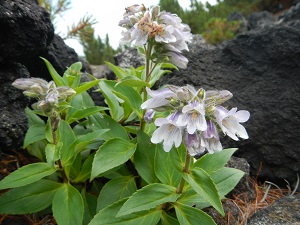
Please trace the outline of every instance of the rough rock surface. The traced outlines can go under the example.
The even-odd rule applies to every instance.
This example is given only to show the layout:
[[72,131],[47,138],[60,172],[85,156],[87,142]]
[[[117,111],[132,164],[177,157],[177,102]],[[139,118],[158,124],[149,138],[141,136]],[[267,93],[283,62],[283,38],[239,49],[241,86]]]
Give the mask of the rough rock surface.
[[300,223],[300,213],[299,215],[300,207],[300,194],[296,194],[298,195],[288,196],[280,199],[276,201],[270,206],[264,209],[259,211],[253,215],[250,219],[247,224],[250,225],[299,225]]
[[17,61],[25,59],[29,56],[34,55],[38,52],[42,51],[46,48],[53,38],[54,34],[54,29],[52,23],[51,23],[49,14],[44,9],[40,7],[32,0],[1,0],[0,15],[0,26],[2,30],[0,34],[0,61],[4,60],[10,60]]
[[14,80],[23,77],[29,77],[29,74],[26,68],[20,64],[15,63],[3,64],[0,63],[0,103],[1,107],[0,120],[0,152],[3,151],[3,152],[7,151],[11,149],[18,148],[23,145],[23,139],[28,128],[27,123],[27,119],[24,112],[24,109],[29,102],[29,99],[25,97],[21,91],[14,88],[11,84]]

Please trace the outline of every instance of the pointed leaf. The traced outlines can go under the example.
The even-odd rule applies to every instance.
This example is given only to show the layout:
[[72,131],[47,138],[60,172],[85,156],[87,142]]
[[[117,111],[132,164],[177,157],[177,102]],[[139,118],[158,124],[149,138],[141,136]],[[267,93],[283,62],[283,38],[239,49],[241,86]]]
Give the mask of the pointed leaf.
[[128,76],[128,75],[121,67],[113,65],[112,63],[106,61],[105,63],[106,63],[115,74],[118,78],[118,79],[122,79],[124,77]]
[[91,180],[93,179],[100,174],[105,172],[120,165],[124,163],[132,156],[135,151],[136,147],[136,145],[131,143],[130,142],[123,139],[118,138],[114,138],[107,141],[102,145],[96,153],[93,163],[92,168],[91,176]]
[[120,98],[125,101],[125,103],[129,105],[131,108],[137,115],[140,119],[142,116],[142,111],[141,107],[142,101],[141,95],[133,88],[129,86],[123,85],[119,85],[114,87],[113,93]]
[[174,166],[172,162],[171,155],[173,150],[175,151],[177,150],[173,149],[169,152],[166,152],[163,150],[161,145],[157,145],[157,149],[156,149],[154,169],[156,175],[162,183],[177,187],[180,181],[182,175],[181,174]]
[[122,199],[131,196],[136,190],[136,184],[133,176],[127,176],[125,177],[120,177],[113,179],[106,183],[102,189],[101,188],[100,194],[98,198],[97,211],[99,211],[109,205]]
[[83,224],[87,224],[92,220],[96,213],[97,201],[96,197],[94,195],[90,194],[83,189],[82,193],[81,193],[84,204],[84,209]]
[[45,63],[52,78],[57,86],[67,86],[67,82],[59,75],[52,65],[47,59],[40,57]]
[[48,163],[44,163],[40,162],[41,163],[35,163],[24,166],[13,172],[0,181],[0,190],[3,189],[19,187],[35,182],[41,179],[54,173],[56,170],[51,167]]
[[63,185],[56,193],[53,200],[52,207],[53,214],[58,224],[69,225],[80,225],[82,224],[84,209],[84,203],[82,198],[81,195],[76,188],[69,184],[63,184]]
[[89,225],[155,225],[157,224],[159,220],[161,215],[161,211],[156,209],[143,211],[137,213],[133,213],[129,215],[121,217],[116,217],[117,214],[124,203],[127,199],[123,199],[103,209],[94,217]]
[[189,174],[187,173],[183,173],[183,178],[191,185],[193,189],[212,205],[220,214],[224,216],[224,212],[218,191],[210,175],[200,168],[193,168],[193,170],[191,170]]
[[23,148],[26,148],[31,144],[38,141],[45,139],[45,134],[46,126],[44,125],[34,125],[29,127],[25,136],[24,141]]
[[125,85],[133,87],[150,87],[150,86],[147,82],[143,81],[138,78],[134,76],[128,76],[123,78],[117,83],[117,85],[115,86],[121,85]]
[[152,183],[156,183],[159,181],[158,180],[154,172],[154,166],[155,152],[158,145],[152,144],[150,140],[150,137],[145,133],[139,130],[138,132],[137,141],[137,147],[136,151],[134,155],[134,161],[135,167],[139,174],[148,184]]
[[107,107],[93,106],[91,107],[90,107],[83,109],[76,110],[68,119],[67,122],[70,124],[75,121],[80,121],[78,120],[83,119],[98,112],[103,111],[108,109]]
[[164,225],[179,225],[179,222],[178,222],[177,218],[175,218],[171,216],[164,211],[162,213],[161,220],[161,224]]
[[103,115],[95,114],[91,116],[90,115],[91,127],[93,130],[104,129],[109,129],[109,131],[102,135],[101,138],[105,140],[108,140],[112,138],[121,138],[125,140],[129,140],[128,134],[127,133],[123,126],[121,125],[110,117],[106,115]]
[[209,215],[202,211],[196,208],[185,205],[178,203],[176,203],[175,206],[176,214],[178,219],[180,223],[180,225],[194,225],[198,224],[208,225],[217,225],[214,221]]
[[176,188],[168,185],[157,183],[155,184],[151,184],[144,187],[133,194],[124,204],[117,215],[117,217],[140,211],[147,210],[154,208],[159,205],[169,202],[175,202],[180,195],[176,193]]
[[87,82],[82,83],[81,85],[75,88],[74,87],[74,91],[76,92],[76,95],[80,94],[88,90],[98,84],[101,81],[98,79],[97,79]]
[[51,181],[42,179],[34,183],[21,187],[15,188],[6,192],[0,196],[0,214],[25,214],[37,212],[42,210],[50,206],[55,193],[62,184]]
[[118,99],[117,99],[115,94],[113,94],[112,90],[116,83],[116,81],[101,80],[101,81],[99,84],[100,89],[105,98],[106,103],[108,106],[110,110],[110,114],[112,118],[113,119],[117,121],[118,121],[123,118],[124,114],[124,110],[120,105]]
[[244,174],[244,172],[240,170],[233,168],[228,168],[224,167],[212,175],[212,179],[213,179],[215,183],[220,195],[223,196],[224,196],[230,192],[238,183],[243,176]]
[[208,153],[195,162],[193,167],[195,168],[197,167],[201,168],[211,175],[212,174],[216,171],[224,167],[225,165],[231,157],[233,153],[238,149],[234,148],[231,148],[229,149],[224,149],[220,152],[214,153],[215,154],[210,154]]

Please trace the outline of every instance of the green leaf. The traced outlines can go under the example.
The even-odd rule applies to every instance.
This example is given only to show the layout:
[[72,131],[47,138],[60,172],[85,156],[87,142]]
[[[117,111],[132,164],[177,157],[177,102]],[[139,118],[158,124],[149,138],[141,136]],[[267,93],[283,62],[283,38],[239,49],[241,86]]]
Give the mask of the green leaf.
[[74,143],[76,143],[76,138],[74,133],[72,129],[68,123],[66,121],[62,120],[61,120],[58,127],[58,136],[57,134],[58,140],[61,144],[62,142],[62,147],[58,150],[60,150],[60,156],[62,164],[65,169],[65,172],[68,177],[70,171],[66,168],[71,165],[73,158],[74,160],[75,154],[75,148]]
[[59,75],[50,62],[44,58],[40,57],[45,63],[52,78],[57,86],[66,86],[68,85],[66,81]]
[[224,216],[224,212],[218,191],[214,182],[208,173],[206,173],[203,169],[199,168],[193,168],[188,175],[188,173],[183,173],[183,178],[191,185],[193,189],[212,205],[220,214]]
[[100,89],[105,98],[106,103],[108,106],[110,110],[110,114],[112,118],[113,119],[117,121],[121,120],[123,118],[124,114],[124,110],[120,105],[118,100],[116,97],[116,96],[112,91],[116,83],[116,81],[101,80],[101,81],[99,84]]
[[116,85],[116,86],[121,85],[126,85],[132,87],[150,87],[150,86],[147,82],[143,81],[140,79],[134,76],[129,76],[122,78]]
[[116,217],[117,214],[124,203],[127,199],[123,199],[101,210],[93,219],[89,225],[156,225],[160,219],[161,214],[161,210],[154,209],[152,210],[148,210],[136,213],[133,213],[129,215],[121,217]]
[[95,114],[91,116],[90,117],[91,128],[94,130],[103,129],[110,129],[106,133],[101,136],[102,139],[107,140],[111,139],[112,138],[121,138],[125,140],[129,140],[128,134],[127,133],[123,126],[118,123],[110,117],[106,115],[103,115]]
[[43,178],[44,177],[48,176],[55,172],[57,170],[53,169],[48,163],[39,162],[41,163],[35,163],[24,166],[13,172],[0,181],[0,190],[3,189],[19,187],[24,186],[28,184],[33,183]]
[[114,138],[107,141],[102,145],[96,153],[93,163],[92,168],[91,176],[91,180],[93,179],[100,174],[105,172],[124,163],[132,156],[135,151],[136,147],[136,145],[131,143],[130,142],[123,139],[118,138]]
[[244,174],[244,172],[240,170],[233,168],[228,168],[224,167],[216,172],[212,175],[212,179],[213,179],[215,183],[220,195],[223,196],[224,196],[230,192],[238,183],[243,176]]
[[98,198],[97,211],[97,212],[102,209],[113,203],[130,196],[137,190],[135,182],[134,177],[130,176],[125,176],[127,177],[120,177],[113,179],[106,183],[100,192],[100,194]]
[[45,139],[45,132],[46,128],[45,124],[41,126],[39,125],[30,126],[28,129],[24,139],[23,148],[25,148],[29,146],[31,144],[38,141]]
[[39,116],[34,113],[34,111],[27,107],[26,106],[25,111],[26,115],[28,119],[29,126],[41,126],[41,127],[45,125],[44,119],[43,121]]
[[164,211],[162,213],[161,220],[161,224],[164,225],[179,225],[179,223],[177,219],[171,216]]
[[222,151],[211,154],[208,153],[195,162],[193,167],[195,168],[197,167],[201,168],[211,175],[212,174],[216,171],[224,167],[224,166],[228,161],[231,157],[233,153],[238,149],[235,148],[232,148],[228,149],[223,149]]
[[184,191],[180,197],[178,198],[177,202],[185,205],[194,206],[198,208],[199,209],[205,208],[211,206],[211,204],[207,201],[199,194],[193,189],[189,188],[188,190]]
[[157,82],[155,81],[158,81],[164,74],[172,72],[169,70],[162,70],[161,67],[162,64],[158,64],[155,68],[151,74],[150,80],[149,83],[151,87]]
[[42,179],[34,183],[25,186],[12,189],[5,193],[0,196],[0,214],[25,214],[37,212],[42,210],[50,206],[54,195],[57,190],[61,185],[61,184],[51,181]]
[[203,211],[196,208],[185,205],[178,203],[175,204],[175,209],[177,217],[180,223],[180,225],[195,225],[199,224],[207,225],[217,225],[211,217]]
[[171,157],[172,151],[177,151],[173,148],[170,152],[165,152],[162,147],[161,145],[157,145],[157,149],[156,149],[154,169],[156,175],[162,183],[177,187],[180,181],[182,175],[181,174],[173,165]]
[[[180,148],[173,148],[170,152],[171,159],[174,166],[180,173],[182,172],[185,165],[185,163],[187,151],[184,145],[185,144],[183,144],[178,147]],[[193,164],[193,160],[191,160],[191,167]]]
[[83,109],[79,109],[75,111],[72,115],[70,115],[67,121],[70,125],[73,122],[78,121],[96,113],[109,109],[106,107],[94,106]]
[[129,75],[121,68],[121,67],[113,65],[112,63],[106,61],[105,63],[106,63],[115,74],[118,78],[119,79],[121,79]]
[[61,187],[56,193],[53,199],[52,208],[53,214],[58,224],[69,225],[81,225],[83,220],[84,207],[84,203],[80,193],[79,194],[78,190],[71,185],[67,183],[66,183],[61,186]]
[[78,136],[77,139],[75,149],[75,154],[79,153],[85,149],[89,144],[95,142],[96,139],[101,138],[101,136],[105,134],[105,133],[109,131],[109,129],[99,129],[83,135]]
[[158,178],[156,176],[154,172],[154,166],[155,152],[158,145],[152,144],[150,140],[150,137],[145,133],[139,130],[137,134],[137,147],[136,151],[134,155],[134,161],[135,167],[139,174],[148,184],[152,183],[156,183],[158,182]]
[[85,182],[90,176],[92,167],[92,163],[94,159],[94,155],[89,155],[87,159],[85,160],[79,173],[75,179],[73,181],[74,183]]
[[96,197],[94,195],[87,193],[83,188],[83,191],[81,193],[84,204],[84,209],[83,224],[89,224],[89,223],[93,218],[96,213],[97,201]]
[[98,84],[101,81],[98,79],[97,79],[87,82],[82,83],[81,85],[75,88],[74,87],[74,91],[76,92],[76,95],[80,94],[88,90]]
[[129,86],[123,85],[117,85],[119,86],[115,86],[114,90],[112,90],[113,93],[124,101],[126,104],[130,106],[131,110],[132,110],[136,113],[139,118],[142,118],[142,111],[141,107],[142,101],[141,95],[133,88]]
[[48,164],[52,166],[52,168],[55,168],[55,162],[59,159],[59,155],[57,149],[58,146],[53,144],[47,144],[46,148],[45,149],[46,159]]
[[176,193],[176,188],[168,185],[157,183],[153,184],[150,184],[144,187],[133,194],[124,204],[118,213],[117,216],[118,217],[130,214],[135,212],[152,209],[159,205],[169,202],[175,202],[180,195]]

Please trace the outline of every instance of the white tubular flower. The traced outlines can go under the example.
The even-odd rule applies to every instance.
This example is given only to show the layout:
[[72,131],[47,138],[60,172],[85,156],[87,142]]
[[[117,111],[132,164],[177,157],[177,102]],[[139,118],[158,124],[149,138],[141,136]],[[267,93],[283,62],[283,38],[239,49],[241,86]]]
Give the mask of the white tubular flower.
[[147,92],[152,98],[145,101],[141,106],[142,109],[153,109],[157,111],[161,111],[161,110],[165,111],[165,108],[171,106],[170,103],[170,99],[172,98],[176,98],[176,94],[168,88],[162,88],[164,89],[154,91],[147,87],[146,90]]
[[153,23],[153,28],[150,34],[150,37],[155,36],[155,40],[156,42],[160,42],[167,43],[174,42],[176,41],[176,37],[171,34],[174,32],[174,27],[170,25],[168,26],[162,25],[155,23]]
[[220,141],[219,138],[218,132],[216,126],[212,121],[208,121],[207,124],[207,129],[201,133],[201,145],[206,148],[209,153],[212,154],[215,152],[218,152],[222,150],[222,146]]
[[192,133],[194,134],[189,134],[189,133],[185,131],[184,134],[184,143],[188,152],[191,156],[195,156],[196,155],[204,152],[205,150],[206,149],[202,146],[201,145],[201,140],[199,136],[198,132]]
[[169,51],[165,53],[163,53],[161,54],[169,57],[169,61],[178,67],[182,69],[186,69],[187,68],[188,60],[187,58],[180,53],[178,52],[173,51]]
[[166,118],[157,118],[155,121],[155,125],[160,127],[159,128],[155,130],[151,138],[151,142],[155,144],[162,142],[163,142],[163,145],[164,151],[169,152],[173,146],[173,145],[178,148],[180,145],[182,141],[182,127],[180,127],[176,125],[176,121],[178,117],[179,112],[174,112],[176,113],[171,114]]
[[124,16],[128,16],[133,15],[136,13],[138,13],[146,10],[145,6],[143,4],[141,5],[136,4],[125,8],[126,12],[125,11]]
[[200,131],[205,131],[207,128],[207,124],[205,118],[205,108],[204,104],[198,101],[192,101],[192,102],[182,108],[182,113],[179,117],[177,121],[177,125],[180,126],[186,126],[188,134],[194,134],[197,130]]
[[228,135],[230,137],[234,140],[239,141],[238,137],[245,139],[248,139],[248,135],[246,130],[240,123],[246,122],[249,118],[250,117],[250,113],[248,111],[244,110],[237,111],[237,108],[233,108],[229,111],[223,107],[221,106],[217,106],[214,112],[214,116],[215,116],[217,122],[221,128],[224,134]]

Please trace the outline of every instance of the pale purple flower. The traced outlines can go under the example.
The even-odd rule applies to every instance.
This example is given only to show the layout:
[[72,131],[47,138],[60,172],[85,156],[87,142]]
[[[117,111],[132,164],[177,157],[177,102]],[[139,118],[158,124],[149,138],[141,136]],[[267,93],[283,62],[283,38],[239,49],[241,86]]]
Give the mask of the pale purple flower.
[[155,125],[160,127],[154,131],[154,132],[151,138],[151,142],[155,144],[162,142],[163,142],[163,145],[164,151],[169,152],[174,145],[177,149],[179,147],[182,141],[182,127],[176,125],[176,121],[178,117],[179,113],[175,112],[167,117],[168,118],[157,118],[155,121]]
[[[153,23],[153,30],[152,32],[154,36],[155,34],[155,40],[156,42],[160,42],[167,43],[174,42],[176,41],[176,37],[173,35],[172,34],[174,31],[174,27],[170,25],[168,26],[162,25],[155,23]],[[150,34],[151,36],[151,33]]]
[[184,143],[188,152],[191,156],[195,156],[196,155],[204,152],[205,150],[206,149],[202,146],[201,145],[201,140],[199,136],[198,132],[192,133],[194,134],[189,134],[189,133],[185,131],[184,134]]
[[173,51],[169,51],[161,54],[169,57],[169,61],[178,67],[182,69],[186,69],[187,68],[188,60],[187,58],[180,53],[178,52]]
[[204,104],[198,101],[192,101],[192,102],[182,108],[182,113],[179,117],[177,121],[177,125],[180,126],[186,126],[188,134],[194,134],[197,130],[200,131],[205,131],[207,128],[207,124],[205,118],[205,108]]
[[218,132],[215,124],[211,121],[207,121],[207,129],[201,133],[201,145],[205,148],[206,148],[208,152],[212,154],[212,153],[221,151],[222,150],[222,146],[220,141],[219,138]]
[[219,91],[217,90],[209,90],[211,91],[206,91],[205,99],[205,103],[207,106],[207,107],[220,105],[233,97],[232,93],[230,91],[224,90]]
[[250,117],[250,113],[248,111],[244,110],[237,111],[237,108],[233,108],[229,111],[223,107],[219,106],[215,108],[214,115],[216,119],[216,120],[223,132],[225,134],[237,141],[239,140],[238,137],[245,139],[248,139],[248,135],[246,130],[240,123],[246,122],[249,118]]
[[144,120],[148,123],[151,123],[153,120],[155,113],[156,112],[152,109],[148,109],[148,111],[147,109],[144,116]]
[[144,102],[141,106],[142,109],[153,109],[157,111],[161,111],[161,110],[165,111],[166,107],[169,108],[171,107],[170,103],[170,99],[172,98],[176,98],[176,94],[169,89],[170,88],[165,88],[158,90],[151,90],[151,89],[147,87],[146,90],[147,92],[152,98],[149,99]]
[[146,10],[145,6],[143,4],[141,5],[136,4],[125,8],[126,12],[125,11],[124,16],[128,16],[133,15],[136,13],[138,13]]

